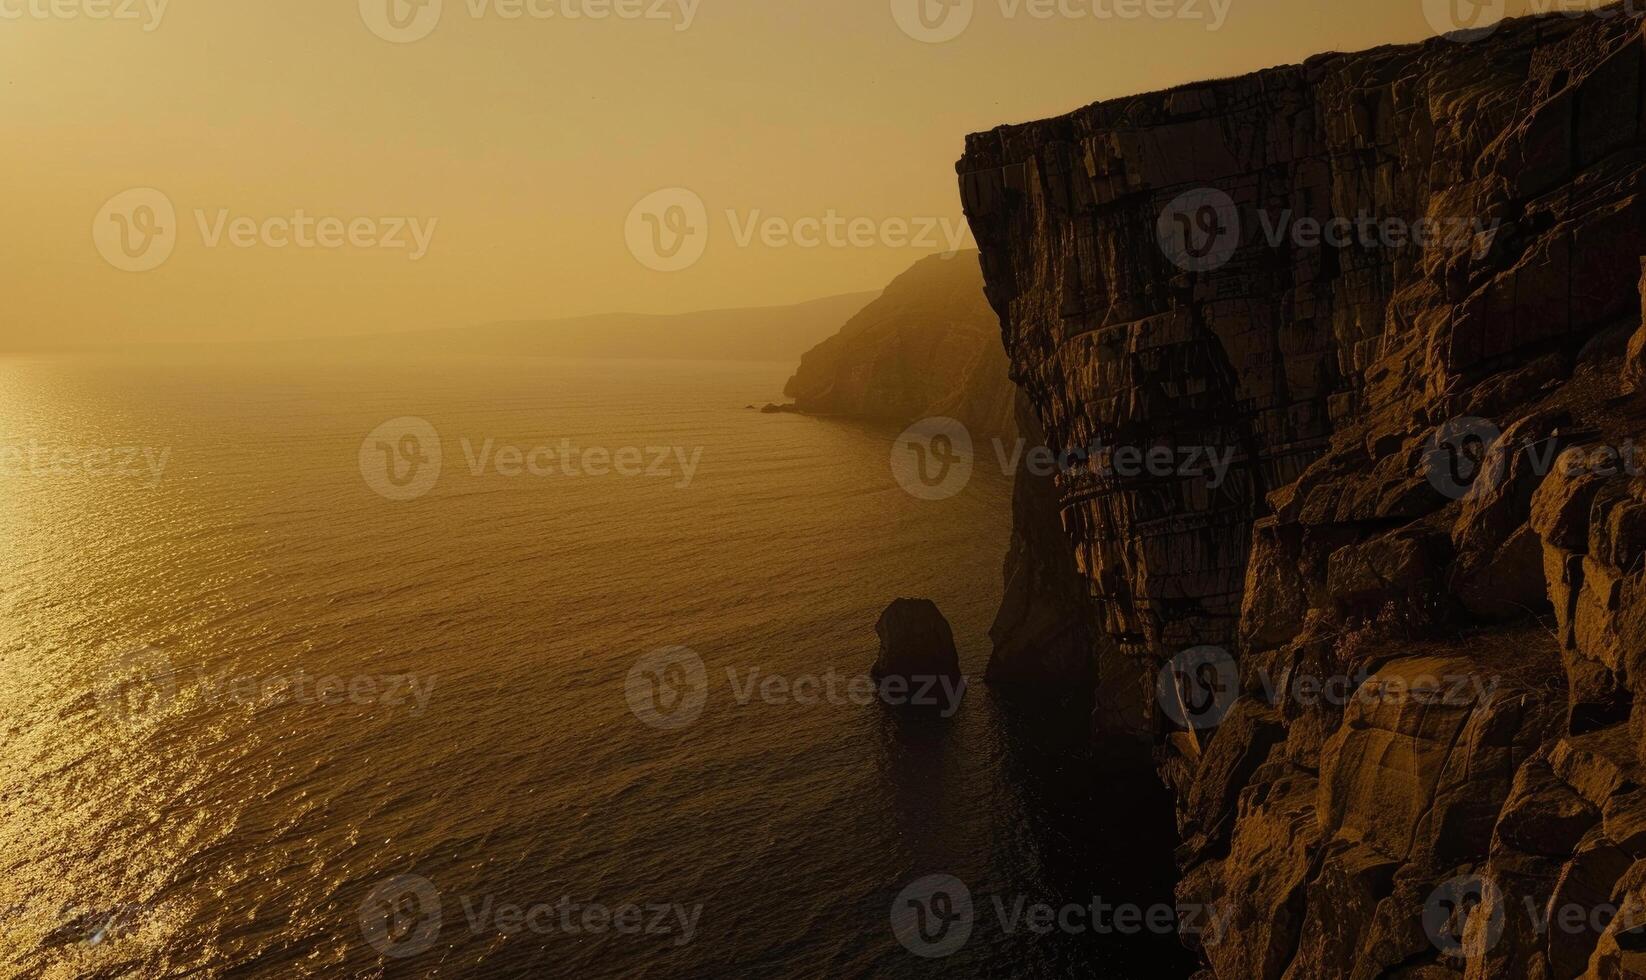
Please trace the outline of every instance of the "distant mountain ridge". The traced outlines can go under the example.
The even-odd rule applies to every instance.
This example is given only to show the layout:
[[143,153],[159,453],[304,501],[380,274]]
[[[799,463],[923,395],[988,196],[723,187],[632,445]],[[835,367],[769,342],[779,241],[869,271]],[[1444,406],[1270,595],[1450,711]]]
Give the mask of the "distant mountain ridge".
[[703,311],[666,315],[615,313],[550,320],[508,321],[398,333],[256,341],[203,342],[133,345],[101,345],[90,349],[150,355],[158,352],[215,353],[250,350],[260,353],[324,351],[327,355],[434,354],[477,354],[529,357],[682,359],[791,362],[830,335],[879,294],[871,291],[830,296],[791,305]]
[[859,311],[877,295],[872,291],[831,296],[792,305],[704,311],[670,315],[613,313],[556,320],[511,321],[397,335],[393,339],[409,349],[444,348],[455,342],[472,352],[540,356],[608,358],[711,359],[750,361],[790,361],[832,333],[841,322]]
[[986,301],[976,250],[924,258],[894,280],[878,298],[861,309],[836,333],[805,354],[784,391],[802,412],[903,422],[944,415],[963,421],[976,437],[1015,435],[1014,388],[1008,377],[1009,364],[1001,342],[999,320]]

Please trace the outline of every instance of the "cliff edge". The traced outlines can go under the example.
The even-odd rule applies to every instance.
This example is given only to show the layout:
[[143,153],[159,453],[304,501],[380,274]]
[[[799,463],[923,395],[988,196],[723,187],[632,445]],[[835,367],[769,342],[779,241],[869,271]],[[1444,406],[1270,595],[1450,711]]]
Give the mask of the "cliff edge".
[[1180,901],[1210,908],[1224,935],[1182,930],[1217,978],[1646,976],[1646,697],[1646,488],[1633,444],[1646,430],[1646,343],[1640,288],[1646,243],[1646,44],[1639,15],[1610,10],[1507,21],[1487,36],[1316,57],[1304,64],[1092,105],[1066,116],[972,135],[957,170],[1012,373],[1053,449],[1085,448],[1084,462],[1054,476],[1055,505],[1100,630],[1134,668],[1116,681],[1145,702],[1158,770],[1178,798]]

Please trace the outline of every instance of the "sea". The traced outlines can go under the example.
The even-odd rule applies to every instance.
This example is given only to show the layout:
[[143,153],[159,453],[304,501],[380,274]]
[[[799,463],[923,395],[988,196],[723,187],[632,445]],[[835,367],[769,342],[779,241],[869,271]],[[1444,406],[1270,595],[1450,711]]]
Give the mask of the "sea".
[[[1175,935],[1099,914],[1128,904],[1144,913],[1171,902],[1171,809],[1147,782],[1102,776],[1082,719],[1006,697],[983,683],[1010,528],[1010,480],[985,442],[963,488],[940,499],[907,491],[891,463],[900,427],[750,410],[777,399],[792,364],[431,357],[177,355],[0,358],[0,976],[15,977],[1171,977],[1193,970]],[[936,709],[888,704],[866,687],[879,613],[896,597],[931,598],[952,623],[969,689]]]

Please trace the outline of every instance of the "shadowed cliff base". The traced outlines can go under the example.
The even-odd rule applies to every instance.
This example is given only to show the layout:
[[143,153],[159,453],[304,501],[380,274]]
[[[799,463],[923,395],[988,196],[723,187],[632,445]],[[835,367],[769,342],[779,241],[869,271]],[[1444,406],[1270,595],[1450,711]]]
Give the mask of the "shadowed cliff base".
[[1140,691],[1126,686],[1137,678],[1128,658],[1099,631],[1071,545],[1059,522],[1057,492],[1051,477],[1030,467],[1026,450],[1047,445],[1042,426],[1025,394],[1012,384],[997,317],[988,306],[976,251],[924,258],[899,277],[836,334],[806,354],[785,391],[802,413],[904,424],[933,417],[955,418],[970,435],[979,465],[1015,455],[1012,540],[1002,568],[1006,594],[991,632],[993,651],[985,678],[994,691],[1037,713],[1054,710],[1090,716],[1102,765],[1113,771],[1147,769],[1149,720]]
[[1646,712],[1635,700],[1646,675],[1646,484],[1633,447],[1646,431],[1646,338],[1639,287],[1646,244],[1646,48],[1639,15],[1614,7],[1600,14],[1510,20],[1484,36],[1315,58],[1305,64],[1089,106],[1067,116],[971,136],[958,173],[1012,371],[1052,446],[1098,446],[1089,463],[1053,478],[1062,524],[1101,631],[1133,666],[1102,689],[1140,692],[1160,774],[1177,798],[1179,901],[1210,906],[1233,925],[1225,942],[1184,934],[1215,977],[1646,976],[1637,927],[1646,924],[1646,795],[1638,779]]

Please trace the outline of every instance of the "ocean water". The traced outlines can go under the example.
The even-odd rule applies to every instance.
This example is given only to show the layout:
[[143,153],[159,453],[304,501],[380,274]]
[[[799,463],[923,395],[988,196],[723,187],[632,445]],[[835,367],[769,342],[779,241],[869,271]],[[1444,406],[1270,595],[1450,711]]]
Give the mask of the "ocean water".
[[[208,362],[0,359],[0,976],[222,976],[1169,976],[1187,973],[1175,937],[1007,928],[995,905],[1169,902],[1169,816],[1157,794],[1097,779],[1078,726],[1000,700],[981,683],[1009,528],[1009,483],[984,445],[966,490],[946,501],[917,500],[895,482],[888,460],[896,430],[746,410],[776,398],[789,365],[496,359]],[[873,663],[878,612],[900,594],[933,598],[952,622],[972,687],[949,719],[862,703],[848,683]],[[965,883],[977,909],[970,937],[943,957],[917,956],[898,941],[890,912],[904,887],[931,874]],[[700,687],[636,684],[658,650],[702,669]],[[406,443],[408,425],[439,436],[438,471],[427,439]]]

